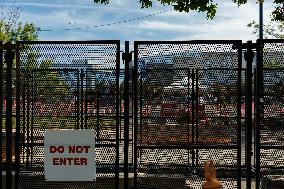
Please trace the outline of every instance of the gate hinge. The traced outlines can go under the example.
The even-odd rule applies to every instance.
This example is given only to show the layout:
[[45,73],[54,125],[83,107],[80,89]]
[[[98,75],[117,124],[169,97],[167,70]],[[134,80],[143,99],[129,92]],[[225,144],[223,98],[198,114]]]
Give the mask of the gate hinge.
[[19,45],[18,44],[6,43],[5,44],[1,44],[0,46],[0,50],[15,50],[19,49]]
[[122,55],[122,60],[127,60],[127,58],[130,62],[132,59],[132,52],[127,53],[123,52]]

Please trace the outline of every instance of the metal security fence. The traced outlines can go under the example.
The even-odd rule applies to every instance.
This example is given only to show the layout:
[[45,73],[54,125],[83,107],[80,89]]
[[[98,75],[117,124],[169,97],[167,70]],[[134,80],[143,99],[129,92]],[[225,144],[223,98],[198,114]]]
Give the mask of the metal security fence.
[[[0,186],[2,186],[2,179],[3,163],[3,156],[5,155],[2,155],[4,151],[3,146],[3,140],[2,142],[3,134],[3,120],[4,116],[3,111],[3,94],[4,96],[3,90],[3,86],[2,82],[0,82],[0,134],[1,138],[0,143],[0,150],[1,154],[0,161],[0,175],[1,177]],[[0,55],[0,81],[4,81],[3,80],[3,51],[1,48]],[[2,40],[1,43],[2,45]]]
[[[13,128],[11,127],[6,127],[12,125],[15,121],[15,110],[13,106],[15,101],[13,87],[13,83],[12,74],[15,74],[15,69],[13,69],[13,54],[8,43],[8,48],[1,48],[1,67],[0,71],[1,79],[1,102],[0,115],[1,115],[0,119],[1,125],[0,123],[1,141],[1,160],[0,164],[1,168],[1,187],[6,181],[6,185],[12,185],[12,171],[14,167],[12,163],[16,157],[12,155],[15,154],[15,149],[13,148],[14,144],[11,139],[16,136],[12,134]],[[7,180],[4,179],[7,178]]]
[[[134,41],[134,51],[131,52],[129,42],[125,42],[124,52],[120,55],[120,41],[88,41],[76,42],[72,41],[26,42],[0,45],[0,128],[1,135],[0,150],[2,154],[0,161],[1,186],[8,188],[15,187],[20,188],[201,188],[204,182],[204,161],[212,159],[217,170],[217,177],[225,188],[283,188],[283,127],[283,97],[284,93],[283,40],[258,40],[257,43],[229,40],[209,41]],[[97,180],[89,182],[55,182],[45,181],[44,170],[44,131],[51,130],[70,130],[91,129],[95,130],[96,166]]]
[[[134,142],[135,146],[134,180],[136,187],[140,188],[147,187],[166,187],[173,188],[182,187],[170,179],[179,177],[179,184],[188,182],[190,188],[202,188],[202,182],[204,161],[211,158],[216,164],[218,176],[224,183],[224,188],[241,188],[241,95],[242,49],[233,47],[240,46],[241,41],[207,41],[157,42],[134,42],[134,68],[137,72],[133,80],[134,90],[134,107],[136,115],[134,121]],[[168,177],[168,181],[157,182]]]
[[283,125],[283,95],[284,67],[283,63],[284,53],[283,49],[284,41],[282,40],[258,40],[258,50],[257,59],[258,57],[257,72],[256,114],[255,116],[256,120],[255,129],[255,166],[256,184],[257,188],[270,188],[283,187],[284,163],[283,159],[284,155],[284,142],[283,138],[284,134]]
[[[56,188],[60,187],[67,188],[97,188],[104,187],[104,179],[113,188],[118,187],[119,161],[119,126],[120,122],[119,111],[120,104],[119,100],[120,56],[120,52],[119,41],[91,41],[89,42],[21,42],[18,44],[20,48],[17,54],[17,65],[20,69],[18,84],[17,97],[20,102],[18,108],[20,113],[17,128],[19,136],[17,143],[18,149],[16,159],[18,163],[16,170],[17,188]],[[44,153],[43,142],[44,132],[50,129],[68,130],[79,129],[94,129],[96,132],[96,165],[97,181],[89,182],[46,182],[44,178]]]

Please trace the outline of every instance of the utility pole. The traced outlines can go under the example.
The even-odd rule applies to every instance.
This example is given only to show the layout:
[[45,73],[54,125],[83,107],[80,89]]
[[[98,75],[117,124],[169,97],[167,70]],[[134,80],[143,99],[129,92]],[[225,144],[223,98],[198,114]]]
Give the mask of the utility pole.
[[262,0],[260,0],[259,5],[259,39],[263,39],[263,4]]

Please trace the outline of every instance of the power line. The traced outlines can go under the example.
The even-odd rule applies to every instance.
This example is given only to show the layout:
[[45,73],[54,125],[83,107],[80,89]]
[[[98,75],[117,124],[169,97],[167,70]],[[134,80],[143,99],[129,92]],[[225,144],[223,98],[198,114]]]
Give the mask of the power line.
[[119,21],[111,23],[98,25],[90,26],[81,27],[71,28],[52,29],[44,29],[38,28],[37,31],[42,32],[46,32],[59,31],[59,30],[63,31],[80,30],[85,29],[96,28],[100,27],[109,26],[113,25],[126,23],[138,20],[142,20],[142,19],[150,17],[161,14],[167,12],[171,11],[173,9],[170,9],[166,10],[158,12],[144,16],[130,19],[126,20]]

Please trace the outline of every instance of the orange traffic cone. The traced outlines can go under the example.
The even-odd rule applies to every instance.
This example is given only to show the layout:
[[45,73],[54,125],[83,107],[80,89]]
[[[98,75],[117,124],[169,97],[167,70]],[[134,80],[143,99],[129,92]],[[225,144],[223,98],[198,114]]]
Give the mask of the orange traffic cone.
[[205,162],[205,177],[206,181],[203,185],[203,189],[220,189],[222,188],[222,184],[217,180],[216,175],[216,171],[214,167],[213,161],[211,159],[210,161],[210,168],[208,168],[208,161]]

